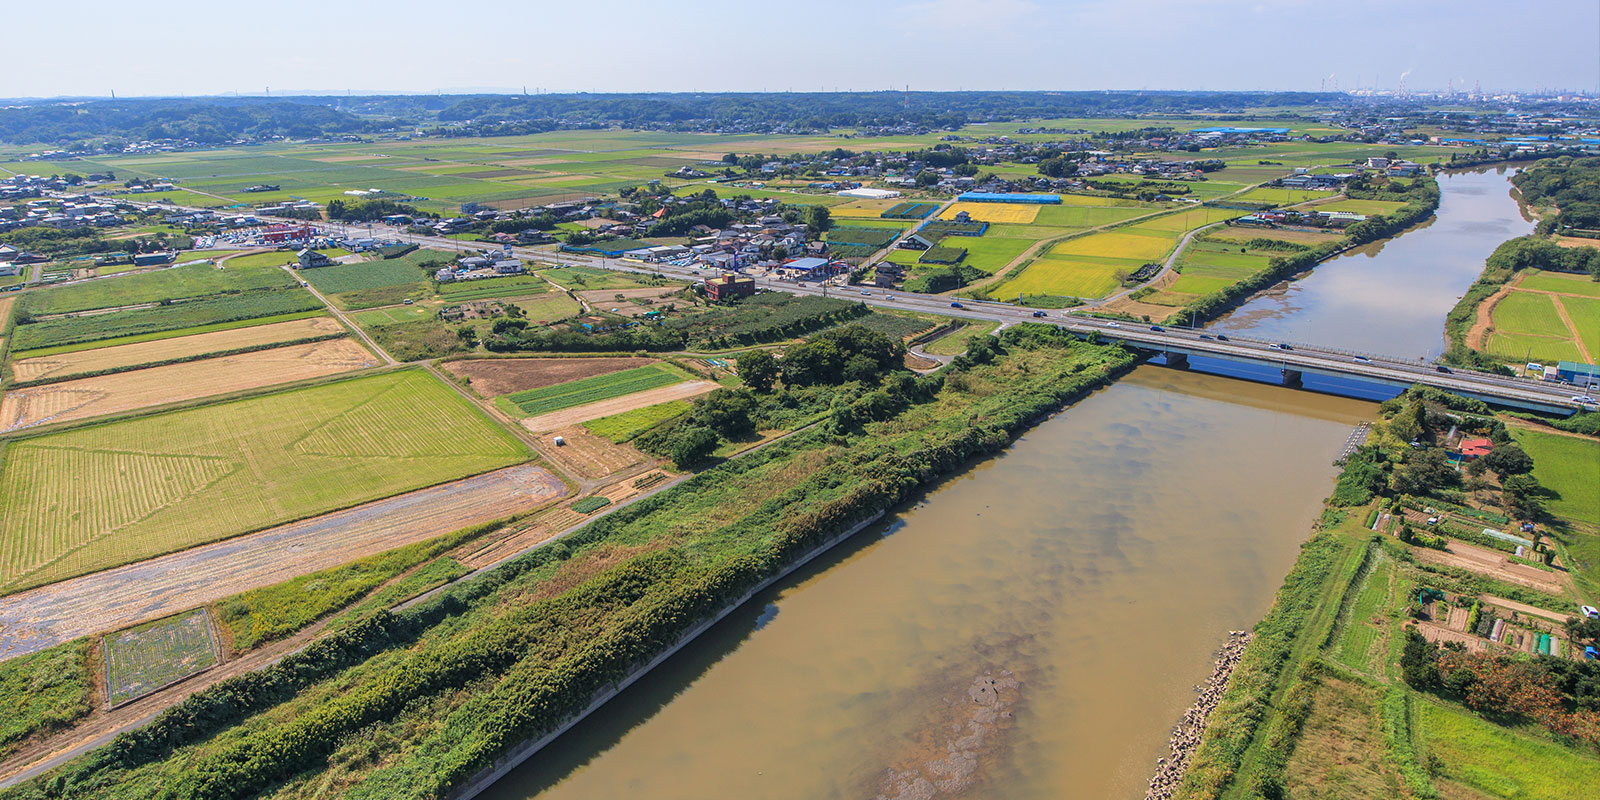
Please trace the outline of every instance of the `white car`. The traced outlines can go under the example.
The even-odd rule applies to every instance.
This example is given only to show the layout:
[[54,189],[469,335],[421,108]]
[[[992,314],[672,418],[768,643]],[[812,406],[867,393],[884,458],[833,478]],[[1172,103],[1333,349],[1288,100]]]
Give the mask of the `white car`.
[[1590,619],[1600,619],[1600,610],[1598,610],[1594,607],[1586,605],[1580,607],[1581,614]]
[[1600,401],[1598,401],[1593,397],[1585,395],[1580,395],[1571,397],[1572,402],[1583,404],[1594,404]]
[[1106,327],[1120,328],[1120,325],[1116,322],[1108,322]]
[[871,292],[863,290],[858,293],[862,296],[871,296]]

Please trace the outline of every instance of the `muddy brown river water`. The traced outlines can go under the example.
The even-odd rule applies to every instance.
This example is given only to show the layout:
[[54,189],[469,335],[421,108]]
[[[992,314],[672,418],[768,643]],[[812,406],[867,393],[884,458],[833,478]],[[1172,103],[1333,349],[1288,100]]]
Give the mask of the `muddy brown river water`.
[[1147,366],[1031,431],[1004,454],[974,466],[749,604],[500,782],[486,796],[496,798],[938,798],[1131,798],[1140,796],[1155,760],[1229,629],[1248,628],[1264,614],[1330,488],[1337,453],[1352,427],[1375,413],[1371,403]]

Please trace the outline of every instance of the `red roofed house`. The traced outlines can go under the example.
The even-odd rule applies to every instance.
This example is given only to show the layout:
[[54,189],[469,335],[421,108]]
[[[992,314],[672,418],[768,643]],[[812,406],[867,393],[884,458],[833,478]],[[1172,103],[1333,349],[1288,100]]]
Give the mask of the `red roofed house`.
[[1475,459],[1487,455],[1493,448],[1492,442],[1486,438],[1462,438],[1459,447],[1461,455],[1464,459]]

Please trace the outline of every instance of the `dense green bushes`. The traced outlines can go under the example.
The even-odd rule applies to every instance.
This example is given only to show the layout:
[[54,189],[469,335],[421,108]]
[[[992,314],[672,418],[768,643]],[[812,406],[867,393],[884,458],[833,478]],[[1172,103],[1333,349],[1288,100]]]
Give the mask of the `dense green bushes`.
[[30,736],[70,724],[90,712],[91,678],[88,667],[89,640],[85,638],[65,643],[32,654],[15,657],[0,663],[0,696],[10,700],[0,715],[0,756],[9,753],[16,743]]

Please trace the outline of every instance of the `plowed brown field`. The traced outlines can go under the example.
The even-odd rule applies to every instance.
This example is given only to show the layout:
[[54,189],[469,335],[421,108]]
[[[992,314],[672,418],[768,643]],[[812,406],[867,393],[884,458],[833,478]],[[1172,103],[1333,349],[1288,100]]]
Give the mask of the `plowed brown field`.
[[337,339],[68,381],[9,392],[0,401],[0,433],[42,424],[81,419],[327,375],[375,366],[378,361],[356,342],[348,339]]
[[18,360],[11,365],[17,381],[30,381],[55,375],[69,375],[128,367],[307,338],[344,332],[342,326],[331,317],[311,318],[229,330]]
[[529,358],[475,359],[446,362],[442,365],[453,374],[468,379],[473,390],[485,398],[565,383],[573,380],[611,373],[655,363],[657,359],[623,357],[619,358]]

